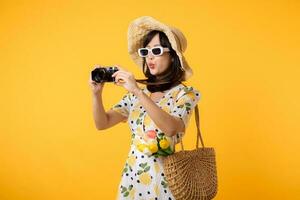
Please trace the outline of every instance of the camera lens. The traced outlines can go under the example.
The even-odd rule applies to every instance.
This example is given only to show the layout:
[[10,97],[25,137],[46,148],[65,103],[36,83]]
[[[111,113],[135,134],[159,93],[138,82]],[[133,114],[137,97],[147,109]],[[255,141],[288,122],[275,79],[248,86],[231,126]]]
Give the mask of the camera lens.
[[92,71],[92,80],[93,80],[98,83],[102,82],[104,80],[105,70],[102,68],[96,68],[96,69]]

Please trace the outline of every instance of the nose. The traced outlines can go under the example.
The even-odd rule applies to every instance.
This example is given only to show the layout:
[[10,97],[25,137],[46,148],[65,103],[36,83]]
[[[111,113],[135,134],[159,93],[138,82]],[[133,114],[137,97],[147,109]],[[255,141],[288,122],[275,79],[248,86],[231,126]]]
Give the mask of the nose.
[[152,56],[147,56],[146,59],[147,64],[148,63],[153,61],[154,59],[154,57]]
[[150,51],[147,56],[149,59],[153,59],[154,57],[154,56],[151,51]]

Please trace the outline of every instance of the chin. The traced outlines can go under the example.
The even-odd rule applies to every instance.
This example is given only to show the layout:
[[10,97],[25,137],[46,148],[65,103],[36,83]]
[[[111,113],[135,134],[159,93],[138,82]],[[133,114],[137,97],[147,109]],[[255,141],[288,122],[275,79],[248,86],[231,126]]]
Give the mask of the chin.
[[156,69],[152,70],[150,68],[150,73],[153,75],[157,75],[158,74]]

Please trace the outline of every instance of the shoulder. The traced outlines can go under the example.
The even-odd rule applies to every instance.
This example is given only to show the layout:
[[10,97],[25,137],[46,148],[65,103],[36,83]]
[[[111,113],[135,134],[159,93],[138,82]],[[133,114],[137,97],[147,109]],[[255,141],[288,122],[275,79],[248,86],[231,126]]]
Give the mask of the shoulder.
[[193,97],[197,99],[200,99],[201,94],[199,90],[195,87],[190,85],[183,85],[181,84],[178,89],[177,99],[182,98],[180,97],[186,96]]

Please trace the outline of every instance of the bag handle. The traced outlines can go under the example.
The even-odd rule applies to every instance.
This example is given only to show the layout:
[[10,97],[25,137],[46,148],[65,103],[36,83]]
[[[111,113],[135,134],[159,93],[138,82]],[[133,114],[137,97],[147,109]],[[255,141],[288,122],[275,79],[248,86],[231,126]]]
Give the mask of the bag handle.
[[[199,146],[199,139],[200,139],[202,146],[202,148],[205,148],[201,133],[199,126],[200,125],[199,116],[199,112],[198,105],[196,105],[195,108],[195,119],[197,127],[197,134],[196,147],[198,150]],[[184,151],[184,147],[183,145],[182,138],[180,139],[181,141],[181,150]]]
[[[198,105],[196,105],[194,111],[195,109],[195,120],[197,128],[197,133],[196,148],[197,150],[199,147],[199,138],[201,142],[203,148],[205,148],[201,133],[199,126],[200,128],[200,121],[199,112]],[[181,150],[184,151],[184,145],[183,147],[182,136],[181,138]],[[185,87],[186,85],[182,83]],[[187,127],[186,128],[187,130]]]

